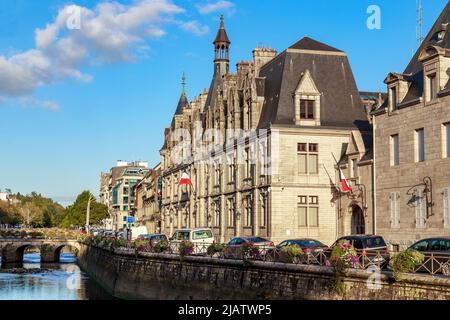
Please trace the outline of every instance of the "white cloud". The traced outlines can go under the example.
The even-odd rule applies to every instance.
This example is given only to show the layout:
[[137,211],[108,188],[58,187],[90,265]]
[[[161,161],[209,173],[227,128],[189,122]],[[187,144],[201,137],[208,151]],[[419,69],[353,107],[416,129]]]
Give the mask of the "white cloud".
[[233,10],[235,6],[235,4],[229,1],[223,0],[218,0],[220,1],[212,2],[208,3],[204,5],[197,5],[197,10],[198,8],[199,13],[204,15],[214,13],[220,11],[227,11],[229,12]]
[[201,36],[207,34],[209,34],[210,30],[208,26],[204,25],[202,25],[197,21],[187,21],[189,22],[184,22],[180,24],[180,28],[186,31],[193,33],[194,35]]
[[[0,101],[12,97],[30,97],[37,88],[69,78],[87,82],[93,78],[89,75],[84,73],[81,69],[101,64],[133,61],[143,52],[148,51],[148,39],[163,37],[166,33],[165,26],[174,23],[174,16],[183,13],[184,9],[174,4],[169,0],[136,0],[130,5],[126,5],[116,2],[102,2],[91,9],[75,5],[68,5],[60,9],[53,22],[49,23],[43,28],[35,30],[35,48],[20,53],[14,52],[7,56],[0,54]],[[199,35],[207,33],[209,29],[195,21],[180,22],[181,28],[194,34]],[[44,101],[39,106],[55,111],[60,108],[55,104]],[[79,28],[68,28],[70,22],[79,21]],[[80,17],[74,17],[78,12]]]

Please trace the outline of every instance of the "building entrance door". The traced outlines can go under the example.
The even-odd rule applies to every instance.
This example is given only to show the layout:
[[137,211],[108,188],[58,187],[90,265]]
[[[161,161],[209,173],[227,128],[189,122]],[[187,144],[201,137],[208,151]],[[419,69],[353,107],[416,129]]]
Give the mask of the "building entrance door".
[[355,205],[352,210],[351,230],[352,234],[365,234],[365,220],[363,211],[359,206]]

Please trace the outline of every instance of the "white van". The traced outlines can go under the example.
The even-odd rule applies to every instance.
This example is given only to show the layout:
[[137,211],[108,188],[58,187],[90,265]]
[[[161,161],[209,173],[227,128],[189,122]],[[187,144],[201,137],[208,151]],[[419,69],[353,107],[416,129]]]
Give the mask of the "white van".
[[139,226],[141,227],[133,227],[131,228],[132,240],[136,240],[139,236],[143,235],[148,234],[148,232],[147,227],[143,226]]
[[174,234],[170,239],[171,249],[176,251],[178,244],[184,241],[189,241],[195,244],[197,248],[197,252],[206,252],[207,249],[215,240],[213,232],[210,228],[198,228],[194,229],[181,229],[175,230]]

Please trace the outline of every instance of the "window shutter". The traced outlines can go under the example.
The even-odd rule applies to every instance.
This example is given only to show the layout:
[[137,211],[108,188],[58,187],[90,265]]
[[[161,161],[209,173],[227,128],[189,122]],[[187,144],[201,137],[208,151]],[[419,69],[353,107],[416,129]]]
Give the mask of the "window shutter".
[[391,228],[394,228],[395,226],[395,194],[396,193],[392,192],[390,194],[390,216]]
[[422,191],[421,190],[418,194],[419,199],[416,208],[416,228],[423,228],[425,227],[426,215],[426,200],[424,196]]
[[400,195],[397,191],[394,195],[395,196],[395,200],[394,202],[395,206],[394,215],[395,227],[398,228],[400,227]]
[[421,193],[422,197],[421,206],[421,227],[425,227],[426,221],[426,216],[427,204],[426,199],[423,193]]
[[450,188],[445,188],[443,192],[443,207],[444,223],[444,227],[446,228],[450,228],[450,205],[449,207],[450,198],[449,200],[450,194]]

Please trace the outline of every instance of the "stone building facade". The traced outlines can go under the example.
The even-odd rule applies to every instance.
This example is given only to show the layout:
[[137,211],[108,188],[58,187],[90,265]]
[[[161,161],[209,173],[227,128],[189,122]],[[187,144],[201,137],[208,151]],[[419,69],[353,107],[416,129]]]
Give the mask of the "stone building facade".
[[108,211],[110,216],[108,226],[110,225],[113,231],[117,231],[126,228],[131,225],[128,222],[128,217],[132,217],[131,213],[134,206],[135,195],[134,194],[135,187],[149,171],[147,162],[138,161],[129,163],[125,161],[117,161],[117,165],[111,168],[108,173],[101,173],[100,180],[100,202],[108,207]]
[[149,234],[161,232],[161,224],[160,201],[159,193],[160,191],[159,181],[160,173],[160,165],[157,165],[156,167],[149,171],[135,187],[134,194],[135,194],[134,207],[131,214],[135,217],[135,226],[146,226]]
[[425,237],[450,235],[450,91],[450,33],[448,26],[450,19],[450,3],[444,10],[403,73],[389,73],[385,81],[388,88],[389,96],[385,103],[373,113],[374,117],[376,180],[376,214],[377,232],[386,237],[394,249],[404,249],[413,242]]
[[[161,150],[162,204],[162,232],[170,234],[177,228],[196,227],[212,227],[218,241],[226,241],[235,236],[259,235],[277,242],[289,238],[312,237],[330,245],[339,234],[337,216],[338,212],[336,190],[339,185],[339,176],[333,154],[339,159],[356,154],[361,165],[368,151],[364,141],[371,128],[345,52],[306,37],[277,55],[274,49],[258,46],[253,52],[253,61],[238,62],[235,73],[231,73],[229,56],[231,45],[222,20],[214,45],[214,72],[210,87],[189,103],[184,86],[171,125],[165,131],[165,143]],[[189,173],[193,187],[177,185],[183,172]],[[355,141],[355,146],[350,146],[350,141]]]

